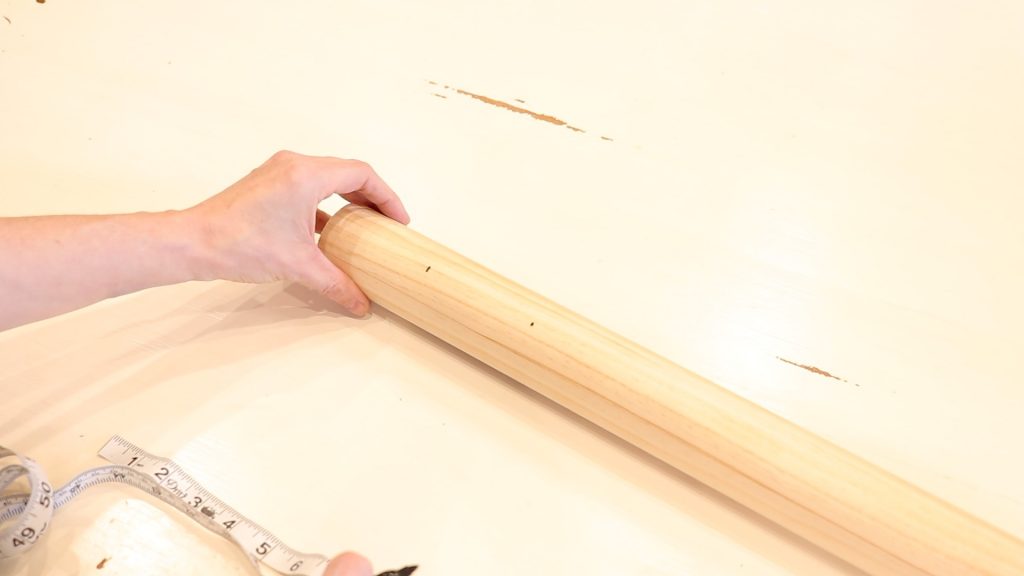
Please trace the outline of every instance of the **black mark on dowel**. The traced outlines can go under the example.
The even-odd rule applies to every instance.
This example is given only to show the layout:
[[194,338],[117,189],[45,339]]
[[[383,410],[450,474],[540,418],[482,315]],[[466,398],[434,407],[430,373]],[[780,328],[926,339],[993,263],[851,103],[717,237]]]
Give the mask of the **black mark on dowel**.
[[428,265],[425,271],[428,272],[431,270],[432,266],[430,266]]

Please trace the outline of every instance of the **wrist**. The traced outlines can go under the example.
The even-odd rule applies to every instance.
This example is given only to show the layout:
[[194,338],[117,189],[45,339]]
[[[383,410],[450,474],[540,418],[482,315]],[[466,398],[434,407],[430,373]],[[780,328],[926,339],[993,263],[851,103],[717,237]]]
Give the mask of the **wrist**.
[[170,259],[180,263],[184,281],[202,281],[219,279],[223,276],[218,272],[222,267],[217,257],[218,252],[215,248],[215,234],[194,207],[186,210],[174,210],[160,213],[159,216],[164,219],[165,247],[174,254]]

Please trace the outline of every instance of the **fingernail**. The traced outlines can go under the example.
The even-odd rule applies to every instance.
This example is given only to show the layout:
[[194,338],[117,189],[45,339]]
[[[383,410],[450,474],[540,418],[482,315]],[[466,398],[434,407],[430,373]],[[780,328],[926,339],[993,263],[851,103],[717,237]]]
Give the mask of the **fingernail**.
[[360,317],[364,316],[368,313],[369,309],[369,305],[367,301],[361,299],[350,302],[348,309],[355,315]]
[[397,219],[401,224],[407,225],[412,221],[407,211],[404,206],[400,206],[400,211],[399,216]]

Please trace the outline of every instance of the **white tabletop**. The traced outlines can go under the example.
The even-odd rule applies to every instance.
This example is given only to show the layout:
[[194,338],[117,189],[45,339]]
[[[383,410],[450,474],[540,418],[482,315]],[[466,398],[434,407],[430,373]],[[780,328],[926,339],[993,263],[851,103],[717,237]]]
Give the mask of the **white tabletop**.
[[[222,189],[279,148],[369,160],[404,198],[418,230],[1011,532],[1024,537],[1024,364],[1024,226],[1024,4],[992,1],[967,4],[635,1],[630,3],[437,1],[177,2],[0,0],[0,214],[97,213],[186,207]],[[99,462],[94,452],[115,432],[180,464],[226,501],[304,552],[359,550],[383,568],[419,563],[422,576],[483,574],[692,575],[857,574],[853,570],[386,312],[355,321],[299,286],[209,282],[154,289],[0,334],[0,443],[36,458],[57,485]],[[130,490],[111,488],[86,493],[58,514],[48,536],[27,556],[0,564],[0,572],[18,574],[248,573],[242,554],[162,504]]]

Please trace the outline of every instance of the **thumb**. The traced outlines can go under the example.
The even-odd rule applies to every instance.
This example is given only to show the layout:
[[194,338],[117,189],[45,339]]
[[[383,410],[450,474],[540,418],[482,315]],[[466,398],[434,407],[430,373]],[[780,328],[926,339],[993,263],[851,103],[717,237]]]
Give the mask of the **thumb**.
[[299,271],[298,280],[307,287],[320,293],[341,305],[354,315],[360,317],[365,315],[369,309],[369,302],[367,298],[350,277],[332,263],[317,247],[313,246],[308,259],[303,269]]
[[371,564],[366,558],[358,554],[350,552],[346,552],[337,556],[330,561],[323,576],[373,576]]

